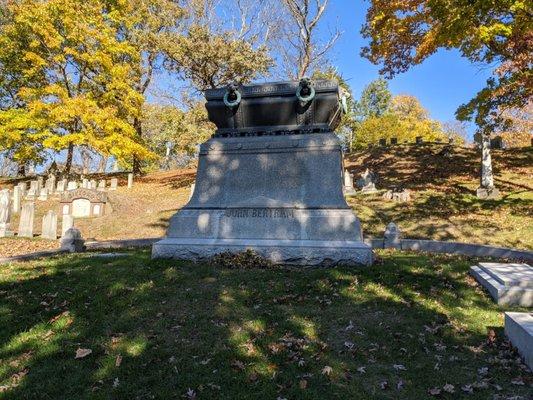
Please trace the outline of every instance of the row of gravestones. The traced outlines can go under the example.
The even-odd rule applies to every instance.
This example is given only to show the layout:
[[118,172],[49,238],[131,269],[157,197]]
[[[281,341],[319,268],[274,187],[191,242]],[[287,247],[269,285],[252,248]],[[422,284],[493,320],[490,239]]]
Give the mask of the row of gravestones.
[[[40,177],[36,180],[30,181],[29,190],[26,182],[21,182],[13,189],[13,205],[15,213],[20,209],[22,199],[33,200],[35,199],[44,201],[48,199],[48,195],[61,194],[67,191],[78,189],[79,187],[88,189],[101,191],[110,190],[116,190],[118,186],[118,178],[111,178],[109,189],[106,185],[106,180],[102,179],[98,181],[84,178],[81,183],[74,181],[67,181],[67,179],[61,179],[56,184],[56,177],[52,175],[45,182],[43,177]],[[133,173],[128,174],[128,188],[133,187]]]
[[[5,189],[0,192],[0,237],[9,237],[15,235],[11,228],[11,218],[13,207],[9,189]],[[33,238],[35,209],[35,202],[25,202],[22,207],[21,212],[18,229],[18,237],[24,237]],[[42,220],[42,230],[41,237],[46,239],[57,240],[57,231],[58,219],[57,214],[54,210],[49,210]],[[73,227],[74,223],[74,219],[72,215],[63,215],[62,223],[61,236],[63,236],[67,230]]]
[[[386,146],[387,144],[387,140],[386,138],[383,138],[379,139],[379,145],[382,146]],[[422,137],[416,137],[415,139],[415,143],[419,145],[424,143],[424,141]],[[397,145],[398,143],[398,138],[390,138],[390,145]],[[449,138],[449,144],[453,144],[454,140],[453,138]],[[441,141],[437,139],[434,143],[441,143]]]

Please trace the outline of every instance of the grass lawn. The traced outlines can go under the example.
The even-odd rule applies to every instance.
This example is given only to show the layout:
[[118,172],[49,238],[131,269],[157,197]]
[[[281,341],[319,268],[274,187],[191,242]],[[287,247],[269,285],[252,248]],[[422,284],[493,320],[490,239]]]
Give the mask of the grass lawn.
[[320,399],[415,399],[433,398],[429,391],[444,399],[526,399],[531,393],[533,378],[506,343],[503,332],[503,312],[466,273],[474,261],[464,258],[392,252],[380,252],[381,260],[372,268],[234,270],[172,261],[151,261],[147,249],[116,258],[101,258],[92,253],[3,266],[0,270],[0,398],[13,399]]

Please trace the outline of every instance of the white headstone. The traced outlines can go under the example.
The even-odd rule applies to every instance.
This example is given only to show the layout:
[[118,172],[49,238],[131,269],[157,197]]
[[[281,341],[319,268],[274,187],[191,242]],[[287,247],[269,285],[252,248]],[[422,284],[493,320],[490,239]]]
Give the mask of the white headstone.
[[89,182],[87,178],[83,178],[82,182],[82,186],[80,187],[84,188],[88,188],[89,186]]
[[72,215],[75,217],[89,217],[91,214],[91,204],[90,200],[82,198],[80,198],[72,201]]
[[44,177],[40,176],[38,177],[37,178],[37,186],[38,184],[37,190],[38,188],[37,193],[39,193],[40,189],[44,187]]
[[106,189],[106,183],[105,179],[103,179],[99,181],[98,185],[97,190],[101,190],[102,191]]
[[110,190],[117,190],[118,184],[118,179],[116,178],[111,178],[110,185],[109,191]]
[[129,173],[128,176],[128,188],[131,188],[133,185],[133,173]]
[[42,232],[41,237],[46,239],[55,240],[57,239],[57,215],[55,211],[50,210],[43,216],[42,227]]
[[26,237],[33,238],[33,225],[35,208],[35,204],[32,202],[25,202],[22,206],[21,214],[19,223],[18,234],[19,237]]
[[20,186],[15,186],[13,190],[13,205],[12,209],[14,213],[16,213],[20,212],[21,205],[22,201],[22,191]]
[[97,188],[97,184],[96,179],[95,181],[94,179],[89,182],[89,189],[94,190],[98,189]]
[[39,186],[39,185],[38,181],[33,180],[35,181],[30,181],[30,189],[28,190],[35,192],[33,193],[37,193]]
[[48,191],[50,193],[54,193],[56,184],[56,177],[53,175],[52,175],[46,180],[45,185],[45,187]]
[[44,201],[48,200],[48,189],[44,188],[43,187],[40,191],[39,195],[38,200]]
[[11,195],[9,189],[5,189],[0,191],[0,237],[11,236],[14,234],[10,229],[11,211]]
[[27,186],[26,182],[20,182],[17,186],[19,187],[21,192],[21,196],[25,196],[27,190]]
[[61,179],[57,184],[56,192],[61,193],[62,193],[66,190],[67,184],[67,179]]
[[67,191],[74,190],[78,188],[78,185],[76,181],[69,181],[67,185]]
[[66,214],[67,215],[63,215],[62,222],[61,237],[64,237],[66,232],[66,231],[74,226],[74,218],[72,215]]

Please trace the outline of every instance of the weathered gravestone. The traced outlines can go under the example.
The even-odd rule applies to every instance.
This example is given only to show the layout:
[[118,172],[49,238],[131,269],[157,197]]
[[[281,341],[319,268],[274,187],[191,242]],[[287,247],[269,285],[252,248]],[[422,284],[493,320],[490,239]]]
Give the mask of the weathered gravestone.
[[401,249],[401,232],[398,226],[395,223],[391,222],[387,226],[384,235],[384,248],[392,248]]
[[74,218],[72,215],[68,214],[64,214],[62,217],[62,222],[61,237],[64,237],[67,230],[73,227],[74,225]]
[[61,250],[72,252],[80,252],[85,250],[85,242],[82,236],[80,231],[76,228],[72,227],[65,232],[61,239],[60,246]]
[[56,188],[56,177],[53,175],[51,175],[45,182],[45,186],[44,186],[50,194],[54,193],[54,192]]
[[377,179],[376,174],[367,168],[363,174],[361,174],[361,178],[357,180],[357,184],[363,193],[372,193],[377,191],[375,184],[375,183]]
[[67,179],[60,179],[62,180],[58,181],[56,189],[56,192],[60,194],[64,192],[66,190],[67,186]]
[[106,183],[105,179],[101,179],[98,183],[98,185],[97,190],[101,191],[105,191],[106,187]]
[[38,200],[43,201],[44,201],[48,200],[48,189],[44,188],[41,188],[39,195]]
[[26,237],[33,238],[33,224],[34,220],[35,204],[32,202],[27,202],[23,204],[22,208],[19,222],[18,235],[20,237]]
[[97,181],[93,179],[94,180],[90,180],[89,185],[89,189],[94,190],[98,189],[97,188]]
[[78,183],[75,181],[69,181],[67,185],[67,191],[76,190],[78,187]]
[[69,214],[75,217],[96,217],[104,215],[107,201],[107,196],[105,192],[81,188],[69,191],[63,193],[60,202],[60,212],[64,215]]
[[250,249],[276,263],[298,265],[372,264],[372,250],[363,241],[359,220],[347,204],[342,191],[342,157],[340,141],[333,133],[340,120],[341,114],[338,84],[334,81],[320,80],[312,83],[304,79],[300,82],[287,82],[206,90],[208,117],[217,127],[214,137],[200,146],[195,192],[188,204],[172,217],[166,238],[153,245],[152,257],[201,260],[222,252],[238,252]]
[[12,211],[17,214],[20,210],[22,202],[23,194],[22,196],[22,191],[20,186],[15,186],[13,189],[13,200]]
[[343,178],[344,182],[343,190],[345,195],[352,195],[356,193],[353,182],[353,176],[348,170],[344,170]]
[[132,188],[133,184],[133,173],[129,173],[128,176],[127,186],[128,188]]
[[111,178],[110,182],[110,186],[109,190],[113,190],[111,191],[117,190],[118,184],[118,179],[116,178]]
[[0,191],[0,237],[13,236],[13,231],[10,230],[11,224],[11,214],[12,210],[10,189],[4,189]]
[[57,214],[54,210],[50,210],[43,216],[42,226],[42,230],[41,237],[45,239],[56,240],[57,238]]
[[25,196],[27,189],[27,183],[25,182],[19,182],[17,186],[19,187],[21,192],[21,196]]

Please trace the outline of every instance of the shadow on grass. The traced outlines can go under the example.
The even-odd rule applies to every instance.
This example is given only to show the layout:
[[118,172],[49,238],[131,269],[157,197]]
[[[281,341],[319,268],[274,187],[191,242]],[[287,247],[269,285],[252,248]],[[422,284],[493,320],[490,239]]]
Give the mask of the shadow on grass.
[[[493,384],[502,386],[500,393],[525,393],[528,388],[511,385],[510,380],[521,374],[512,353],[502,356],[507,351],[500,336],[498,345],[486,346],[487,326],[501,326],[500,309],[485,297],[466,275],[468,261],[460,258],[414,256],[403,253],[388,255],[376,267],[364,269],[337,268],[321,269],[232,270],[172,261],[151,261],[147,250],[108,260],[86,254],[11,266],[2,272],[0,287],[0,384],[5,399],[158,399],[195,397],[218,399],[247,399],[251,398],[324,399],[418,399],[426,397],[428,388],[453,383],[458,393],[460,385],[482,381],[478,369],[489,365],[488,388],[476,390],[469,398],[485,399],[495,391]],[[92,349],[92,353],[81,359],[74,359],[78,348]]]

